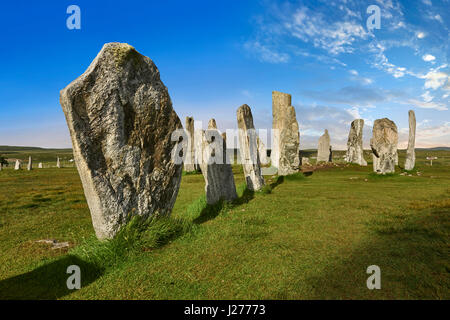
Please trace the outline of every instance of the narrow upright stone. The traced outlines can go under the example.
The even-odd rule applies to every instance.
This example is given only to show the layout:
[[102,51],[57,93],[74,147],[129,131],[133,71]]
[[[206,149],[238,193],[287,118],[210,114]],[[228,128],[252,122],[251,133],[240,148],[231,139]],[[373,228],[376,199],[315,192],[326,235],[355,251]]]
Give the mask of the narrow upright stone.
[[254,126],[252,114],[250,107],[245,104],[237,109],[237,119],[239,131],[240,153],[245,178],[248,189],[254,191],[260,190],[265,184],[264,179],[261,173],[261,166],[257,143],[258,138]]
[[413,110],[409,110],[409,135],[407,153],[406,152],[405,168],[406,170],[410,170],[414,169],[415,165],[415,146],[416,124],[416,119],[415,114]]
[[194,118],[192,117],[186,117],[185,128],[187,132],[189,140],[188,141],[188,150],[187,150],[184,164],[184,168],[186,172],[192,172],[196,170],[194,160],[195,160],[194,149]]
[[27,169],[28,171],[32,170],[32,158],[33,157],[29,156],[28,164],[27,165]]
[[39,168],[43,168],[43,166],[42,162],[39,162],[38,167]]
[[19,160],[17,158],[16,160],[14,169],[16,170],[20,170],[21,168],[21,164]]
[[330,150],[330,137],[327,129],[326,128],[324,133],[319,139],[318,145],[317,162],[329,162],[331,153]]
[[142,55],[129,45],[122,43],[107,43],[102,49],[85,73],[61,91],[60,100],[71,135],[75,162],[79,172],[97,236],[102,239],[114,237],[123,225],[133,216],[140,216],[144,217],[169,215],[177,196],[182,174],[182,164],[172,158],[172,152],[179,141],[172,141],[172,134],[178,129],[182,130],[182,124],[172,107],[172,103],[167,89],[161,80],[159,72],[152,60]]
[[60,158],[58,156],[57,159],[57,163],[56,164],[57,168],[61,168]]
[[300,144],[299,128],[294,107],[291,104],[291,95],[289,94],[273,91],[272,96],[273,131],[273,143],[271,153],[271,165],[278,169],[278,175],[287,175],[295,173],[299,171],[300,160],[299,157],[299,142]]
[[363,155],[363,135],[364,119],[357,119],[352,121],[348,138],[347,146],[346,161],[352,163],[358,164],[361,166],[367,166],[367,163]]
[[204,177],[206,198],[208,204],[214,204],[221,200],[231,201],[237,197],[237,196],[231,164],[226,163],[226,143],[217,129],[208,129],[206,132],[202,130],[196,130],[196,138],[198,137],[197,145],[199,145],[202,155],[200,163],[201,171]]
[[396,124],[387,118],[375,120],[373,128],[373,136],[370,142],[371,148],[373,152],[373,171],[382,174],[395,172],[396,157],[398,156],[397,150],[398,140],[398,132]]

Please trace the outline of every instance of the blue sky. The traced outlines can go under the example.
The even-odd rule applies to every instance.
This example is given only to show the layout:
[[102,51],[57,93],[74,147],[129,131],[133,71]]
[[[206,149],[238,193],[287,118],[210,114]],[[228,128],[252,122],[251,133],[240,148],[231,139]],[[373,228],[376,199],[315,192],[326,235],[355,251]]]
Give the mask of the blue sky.
[[[215,118],[220,130],[236,127],[236,109],[245,102],[252,107],[256,128],[271,128],[271,91],[276,90],[291,94],[300,128],[301,148],[315,147],[325,127],[330,131],[332,145],[336,148],[345,148],[350,122],[357,117],[365,119],[365,148],[371,136],[371,125],[375,119],[387,117],[395,121],[400,131],[399,147],[406,147],[408,130],[408,110],[413,109],[417,113],[417,147],[450,146],[450,41],[449,36],[450,0],[384,1],[322,0],[302,1],[76,1],[4,2],[0,14],[0,27],[2,38],[0,53],[0,145],[18,145],[52,147],[71,147],[70,139],[59,101],[59,91],[84,72],[106,42],[126,42],[154,61],[171,96],[174,107],[183,123],[187,115],[207,123],[208,119]],[[67,7],[74,4],[81,8],[81,30],[70,30],[66,27]],[[380,29],[367,30],[367,7],[373,4],[379,6],[381,13]]]

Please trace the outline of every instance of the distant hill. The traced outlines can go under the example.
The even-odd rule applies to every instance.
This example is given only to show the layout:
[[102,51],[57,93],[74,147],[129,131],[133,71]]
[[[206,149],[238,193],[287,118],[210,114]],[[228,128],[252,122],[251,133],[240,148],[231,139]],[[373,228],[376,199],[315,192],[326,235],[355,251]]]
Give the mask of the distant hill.
[[3,152],[18,152],[27,151],[44,152],[51,151],[49,152],[56,151],[61,151],[70,152],[73,150],[70,148],[63,148],[59,149],[55,148],[46,148],[36,147],[16,146],[0,146],[0,153]]
[[416,150],[427,151],[450,151],[450,147],[437,147],[433,148],[416,148]]

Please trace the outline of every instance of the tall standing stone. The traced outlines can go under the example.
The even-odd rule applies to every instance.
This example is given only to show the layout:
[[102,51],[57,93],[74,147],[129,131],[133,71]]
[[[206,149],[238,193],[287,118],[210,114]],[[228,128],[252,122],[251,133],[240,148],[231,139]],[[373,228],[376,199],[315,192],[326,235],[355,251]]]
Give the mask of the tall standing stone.
[[237,197],[233,174],[231,164],[226,163],[226,143],[217,129],[211,128],[206,131],[202,130],[196,130],[196,139],[198,136],[197,144],[201,151],[202,156],[199,160],[201,171],[204,177],[206,198],[208,204],[214,204],[221,200],[231,201]]
[[187,132],[188,136],[188,145],[184,164],[184,168],[186,172],[192,172],[196,170],[194,160],[195,160],[194,149],[194,118],[192,117],[186,117],[185,128]]
[[386,118],[375,120],[373,128],[373,136],[370,141],[371,148],[373,152],[373,171],[382,174],[389,173],[394,173],[395,169],[396,157],[397,157],[398,133],[397,127],[394,122]]
[[413,110],[409,110],[408,115],[409,113],[409,135],[407,153],[406,152],[405,168],[406,170],[410,170],[414,169],[415,165],[415,146],[416,124],[416,119],[415,114]]
[[208,129],[217,129],[217,127],[216,120],[213,118],[209,120],[208,125]]
[[182,124],[172,107],[172,103],[167,89],[160,79],[159,71],[151,59],[140,54],[131,45],[120,43],[107,43],[102,49],[85,73],[61,91],[60,100],[71,135],[75,161],[80,175],[88,205],[90,209],[94,227],[98,238],[112,238],[131,217],[138,215],[146,218],[152,216],[168,215],[173,207],[181,181],[182,165],[172,161],[171,153],[178,141],[172,141],[172,133],[178,129],[182,130]]
[[57,159],[57,163],[56,164],[57,168],[61,168],[60,158],[58,156]]
[[272,95],[273,132],[273,143],[271,153],[271,164],[278,169],[278,175],[288,175],[299,171],[300,160],[299,157],[299,145],[300,143],[299,128],[294,107],[291,104],[291,95],[273,90]]
[[261,166],[257,142],[258,138],[254,126],[252,114],[250,107],[245,104],[237,109],[237,119],[239,131],[240,155],[247,186],[249,190],[256,191],[260,190],[265,184],[261,171]]
[[361,166],[367,166],[367,162],[364,158],[363,147],[363,135],[364,119],[355,119],[351,124],[347,145],[346,162],[358,164]]
[[3,169],[3,164],[4,163],[0,162],[0,171],[4,170]]
[[326,128],[324,133],[319,139],[318,145],[317,162],[329,162],[331,153],[330,150],[330,137],[327,129]]
[[27,169],[28,171],[32,170],[32,158],[33,157],[29,156],[28,164],[27,165]]
[[17,170],[21,169],[21,164],[19,160],[17,158],[16,160],[14,169]]

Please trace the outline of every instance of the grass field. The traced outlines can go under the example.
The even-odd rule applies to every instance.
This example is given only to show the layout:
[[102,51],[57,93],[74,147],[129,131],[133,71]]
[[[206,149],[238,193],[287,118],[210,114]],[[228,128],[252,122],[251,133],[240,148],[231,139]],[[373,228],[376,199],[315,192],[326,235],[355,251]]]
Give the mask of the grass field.
[[[136,220],[112,241],[100,242],[95,239],[89,212],[76,168],[55,168],[15,171],[9,168],[0,172],[0,299],[22,298],[55,299],[450,299],[449,233],[450,195],[450,151],[421,151],[417,152],[417,170],[411,176],[397,174],[382,177],[371,174],[372,167],[342,166],[316,171],[310,176],[297,175],[283,178],[266,177],[266,182],[272,186],[266,192],[252,193],[245,189],[241,166],[233,167],[240,197],[235,203],[206,206],[204,199],[204,182],[201,174],[183,175],[180,191],[171,218],[145,224]],[[82,275],[82,289],[69,292],[66,286],[66,268],[72,264],[80,265]],[[381,290],[368,290],[366,268],[377,264],[381,269]],[[49,245],[35,242],[41,239],[53,239],[70,242],[70,249],[51,250]],[[438,156],[431,168],[425,158],[429,155]],[[47,159],[54,159],[56,152],[46,152]],[[400,164],[404,164],[404,152],[400,152]],[[16,151],[26,158],[29,151]]]

